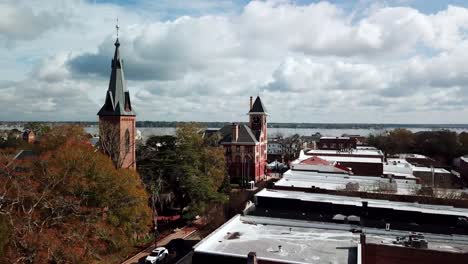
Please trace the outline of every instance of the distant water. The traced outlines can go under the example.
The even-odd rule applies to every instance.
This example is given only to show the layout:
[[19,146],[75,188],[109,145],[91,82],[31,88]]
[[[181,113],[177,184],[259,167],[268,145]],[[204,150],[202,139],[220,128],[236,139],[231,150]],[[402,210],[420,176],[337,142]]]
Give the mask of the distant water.
[[[268,128],[268,136],[274,136],[279,134],[285,136],[290,136],[296,134],[303,136],[309,136],[314,134],[318,132],[319,133],[324,136],[340,136],[344,134],[349,134],[356,135],[367,136],[371,134],[379,134],[393,129],[395,128],[388,127],[381,129],[330,129],[308,128]],[[145,139],[153,135],[175,135],[175,128],[165,127],[161,128],[149,127],[138,127],[137,129],[141,132],[143,139]],[[417,127],[419,128],[405,128],[413,132],[438,130],[437,129],[431,128]],[[91,134],[96,135],[98,131],[96,127],[85,127],[86,131]],[[459,133],[464,132],[468,132],[468,128],[447,128],[450,130]]]

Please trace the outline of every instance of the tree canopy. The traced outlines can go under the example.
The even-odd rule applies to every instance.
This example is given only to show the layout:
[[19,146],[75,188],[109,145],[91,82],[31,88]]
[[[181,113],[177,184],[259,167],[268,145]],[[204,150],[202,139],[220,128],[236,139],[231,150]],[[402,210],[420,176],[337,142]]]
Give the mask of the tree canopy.
[[[0,164],[0,193],[0,246],[4,245],[4,261],[27,263],[105,263],[114,262],[130,249],[139,237],[148,234],[151,221],[151,213],[147,203],[147,195],[136,172],[129,170],[117,170],[108,157],[98,152],[87,142],[84,131],[76,127],[64,126],[54,128],[44,135],[37,158],[27,163],[12,163],[8,160],[3,160]],[[5,224],[10,232],[3,231]]]
[[185,217],[190,218],[196,215],[203,214],[212,205],[226,201],[227,197],[223,188],[227,178],[223,149],[214,143],[213,138],[204,138],[201,132],[202,128],[196,124],[191,123],[180,125],[176,131],[176,136],[154,136],[149,138],[144,146],[141,146],[137,153],[138,161],[137,163],[138,169],[144,180],[153,195],[158,195],[164,192],[170,192],[174,194],[178,206]]
[[468,154],[468,134],[463,132],[459,135],[455,132],[447,130],[425,131],[414,133],[406,129],[395,129],[384,134],[374,135],[370,135],[368,138],[368,143],[384,151],[390,155],[400,153],[416,153],[425,155],[433,158],[443,165],[448,165],[455,158],[459,156]]

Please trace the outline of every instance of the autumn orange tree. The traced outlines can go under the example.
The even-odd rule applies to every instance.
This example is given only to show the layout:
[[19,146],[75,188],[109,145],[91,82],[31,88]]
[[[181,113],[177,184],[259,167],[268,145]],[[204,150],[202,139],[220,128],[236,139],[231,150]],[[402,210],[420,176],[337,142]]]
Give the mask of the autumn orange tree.
[[151,222],[151,213],[147,203],[148,198],[137,173],[130,170],[116,168],[108,157],[97,151],[89,144],[83,130],[78,127],[65,126],[52,128],[42,139],[41,146],[38,156],[26,169],[18,170],[18,167],[25,167],[24,163],[18,164],[4,161],[0,163],[0,248],[3,244],[3,263],[107,263],[114,262],[141,238],[148,234]]

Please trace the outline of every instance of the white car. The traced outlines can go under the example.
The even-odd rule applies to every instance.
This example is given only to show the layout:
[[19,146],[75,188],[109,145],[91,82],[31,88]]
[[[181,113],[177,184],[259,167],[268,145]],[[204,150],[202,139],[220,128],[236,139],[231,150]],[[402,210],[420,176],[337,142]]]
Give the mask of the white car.
[[162,247],[159,247],[155,249],[146,257],[145,262],[145,264],[150,264],[161,263],[168,255],[168,251],[166,248]]

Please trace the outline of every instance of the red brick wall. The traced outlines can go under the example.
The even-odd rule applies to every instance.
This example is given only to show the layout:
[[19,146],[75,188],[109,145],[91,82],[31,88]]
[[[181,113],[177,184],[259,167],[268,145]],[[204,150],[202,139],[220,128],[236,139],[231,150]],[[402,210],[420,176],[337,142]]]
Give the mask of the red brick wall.
[[311,156],[334,156],[347,157],[351,157],[370,158],[379,158],[383,161],[384,156],[382,155],[359,155],[345,152],[333,153],[315,153],[312,151],[307,153],[306,154],[306,155]]
[[365,244],[362,251],[362,264],[419,264],[417,263],[426,264],[438,264],[442,263],[451,264],[464,264],[468,263],[468,253],[457,253],[442,251],[438,251],[426,249],[417,249],[404,247],[372,244]]
[[[135,116],[103,116],[99,119],[100,124],[105,123],[113,125],[118,131],[119,138],[118,141],[120,151],[121,163],[121,168],[127,168],[136,169],[136,149],[135,138],[136,130],[135,123],[136,119]],[[126,147],[126,141],[125,134],[128,128],[130,138],[129,151],[127,154]]]
[[[226,163],[228,167],[228,172],[231,178],[242,178],[243,175],[257,182],[262,180],[262,178],[265,174],[266,159],[265,155],[262,156],[261,152],[262,150],[261,145],[253,146],[255,145],[224,145],[225,151]],[[244,163],[246,155],[250,157],[252,162],[248,165],[249,169],[245,169],[246,163]],[[246,148],[249,148],[253,151],[246,151]],[[239,158],[240,163],[236,160],[237,155]],[[237,151],[237,146],[239,146],[239,151]],[[232,151],[228,151],[229,148]]]

